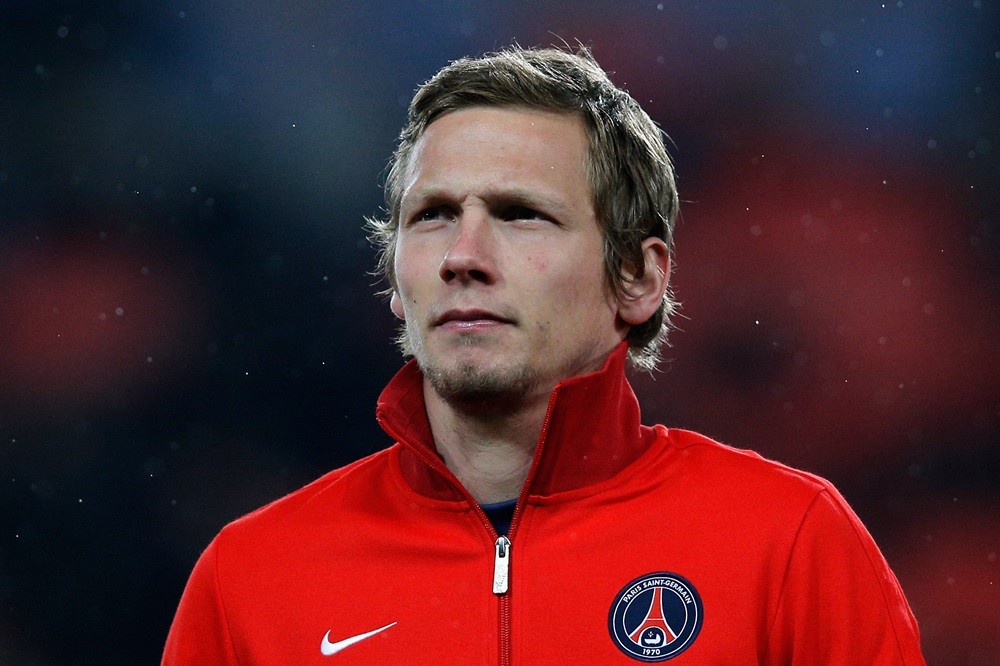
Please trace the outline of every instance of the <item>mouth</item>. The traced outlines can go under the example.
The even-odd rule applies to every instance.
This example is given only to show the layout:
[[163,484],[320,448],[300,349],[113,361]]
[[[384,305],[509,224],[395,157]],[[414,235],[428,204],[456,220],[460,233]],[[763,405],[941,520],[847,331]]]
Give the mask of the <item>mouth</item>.
[[474,331],[487,329],[505,325],[514,324],[513,320],[487,310],[477,309],[452,309],[445,312],[434,320],[434,327],[458,331]]

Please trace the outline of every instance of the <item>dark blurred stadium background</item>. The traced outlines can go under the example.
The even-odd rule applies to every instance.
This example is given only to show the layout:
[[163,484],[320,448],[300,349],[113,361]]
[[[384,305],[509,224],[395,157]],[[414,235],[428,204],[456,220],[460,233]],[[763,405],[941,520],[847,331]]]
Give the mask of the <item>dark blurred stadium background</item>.
[[1000,8],[995,0],[858,2],[631,1],[611,2],[189,2],[10,2],[0,3],[0,664],[154,663],[192,562],[223,523],[387,442],[373,421],[374,400],[401,361],[390,342],[395,324],[369,273],[374,265],[361,220],[380,211],[383,170],[414,87],[451,59],[505,46],[582,41],[672,136],[684,205],[677,236],[675,285],[684,307],[662,372],[635,380],[649,420],[692,429],[826,476],[839,486],[875,535],[909,595],[931,664],[996,664],[1000,658],[1000,449],[1000,235],[998,231],[1000,164]]

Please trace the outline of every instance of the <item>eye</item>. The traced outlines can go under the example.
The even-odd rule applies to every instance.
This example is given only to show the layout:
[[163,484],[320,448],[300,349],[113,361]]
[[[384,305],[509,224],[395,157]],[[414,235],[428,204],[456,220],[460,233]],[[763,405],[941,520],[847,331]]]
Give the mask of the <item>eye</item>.
[[431,222],[443,220],[447,218],[450,214],[448,210],[441,206],[432,206],[420,211],[411,218],[410,223]]
[[509,221],[522,220],[548,220],[549,217],[538,211],[525,206],[510,206],[503,211],[502,218]]

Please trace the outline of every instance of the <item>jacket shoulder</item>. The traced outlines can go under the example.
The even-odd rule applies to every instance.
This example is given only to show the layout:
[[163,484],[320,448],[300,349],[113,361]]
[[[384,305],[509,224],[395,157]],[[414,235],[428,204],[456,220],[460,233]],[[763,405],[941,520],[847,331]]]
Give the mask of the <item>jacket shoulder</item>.
[[744,493],[758,494],[764,491],[787,497],[798,497],[809,504],[823,490],[840,500],[839,494],[832,483],[822,477],[767,458],[752,450],[740,449],[714,440],[701,434],[687,430],[656,426],[658,433],[684,462],[684,466],[697,475],[699,482],[711,486],[718,491],[726,491],[740,495]]
[[257,539],[273,530],[285,530],[294,525],[324,522],[336,516],[336,509],[357,492],[352,492],[362,487],[366,494],[373,490],[379,479],[383,478],[399,445],[394,445],[327,473],[304,486],[253,511],[227,524],[220,532],[215,540],[241,540],[246,538]]

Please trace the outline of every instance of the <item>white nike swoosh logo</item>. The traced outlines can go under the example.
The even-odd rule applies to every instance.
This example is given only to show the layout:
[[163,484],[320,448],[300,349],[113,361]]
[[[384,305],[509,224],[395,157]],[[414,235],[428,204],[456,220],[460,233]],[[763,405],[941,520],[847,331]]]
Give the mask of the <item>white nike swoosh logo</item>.
[[344,649],[373,636],[394,626],[398,622],[393,622],[375,630],[350,637],[339,641],[335,643],[331,643],[329,639],[330,631],[327,631],[322,640],[320,648],[321,652],[324,656],[330,656],[336,654]]

